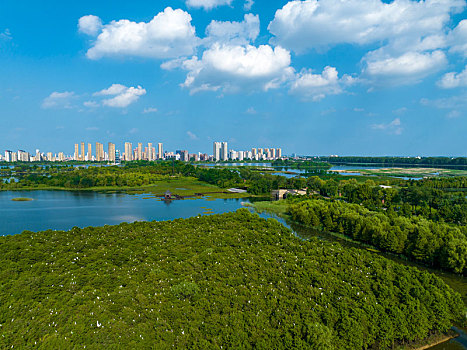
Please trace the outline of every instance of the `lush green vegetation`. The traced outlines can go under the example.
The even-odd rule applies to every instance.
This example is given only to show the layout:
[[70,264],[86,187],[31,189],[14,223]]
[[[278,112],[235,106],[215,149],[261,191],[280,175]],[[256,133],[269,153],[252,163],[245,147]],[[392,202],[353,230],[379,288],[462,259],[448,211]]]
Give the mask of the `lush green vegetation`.
[[329,169],[333,166],[331,164],[327,162],[317,161],[308,161],[310,160],[304,161],[294,160],[284,159],[286,160],[280,159],[278,159],[272,162],[273,167],[274,166],[278,166],[287,167],[294,169],[305,169],[305,170],[318,168],[323,169]]
[[446,157],[373,157],[351,156],[345,156],[343,157],[320,157],[320,160],[334,164],[350,165],[359,164],[359,165],[366,164],[375,164],[382,165],[386,167],[405,166],[418,166],[441,167],[446,167],[460,169],[467,169],[467,157],[461,157],[454,158]]
[[339,201],[332,202],[323,200],[297,200],[289,205],[288,212],[295,221],[310,226],[321,226],[326,230],[344,234],[356,240],[371,244],[385,251],[406,255],[412,259],[431,266],[441,267],[459,273],[467,273],[467,226],[454,226],[443,223],[437,223],[418,216],[413,216],[409,218],[398,216],[393,211],[379,212],[371,211],[359,205],[346,203]]
[[[59,166],[52,167],[22,166],[11,169],[2,169],[3,174],[0,180],[0,190],[42,189],[139,190],[161,195],[166,190],[171,190],[180,195],[194,195],[195,193],[220,192],[227,188],[234,187],[245,189],[252,195],[260,195],[269,194],[271,190],[282,188],[300,189],[307,187],[310,193],[316,192],[325,197],[344,199],[348,202],[362,204],[372,210],[392,209],[404,216],[420,215],[434,221],[442,220],[455,224],[467,225],[467,200],[465,194],[467,190],[467,177],[445,177],[425,179],[420,181],[407,181],[399,179],[375,179],[369,180],[363,177],[357,179],[330,174],[316,176],[287,178],[283,176],[264,174],[249,168],[241,167],[235,169],[198,167],[182,162],[162,162],[158,163],[134,162],[121,166],[78,168]],[[17,182],[7,180],[11,177],[15,177]],[[215,186],[209,188],[207,184]],[[385,189],[381,185],[390,187]]]
[[33,201],[33,199],[32,198],[22,197],[16,197],[18,198],[13,198],[10,200],[15,201],[21,202],[24,201]]
[[[221,172],[228,174],[219,181],[214,180],[207,183],[193,176],[202,177],[204,171],[197,171],[193,166],[179,162],[175,163],[167,162],[156,164],[141,162],[141,164],[131,163],[121,167],[117,166],[80,168],[72,167],[41,167],[37,166],[27,167],[23,166],[12,169],[3,169],[3,182],[0,177],[0,189],[9,190],[54,189],[104,191],[123,190],[133,192],[143,192],[161,196],[168,190],[177,195],[184,196],[192,196],[200,193],[218,198],[230,198],[245,197],[245,194],[226,193],[225,188],[233,183],[227,179],[231,176],[231,172]],[[8,177],[15,177],[18,181],[9,181]],[[211,172],[217,174],[217,169]]]
[[89,349],[106,348],[183,348],[200,349],[221,348],[298,349],[342,349],[385,348],[448,330],[454,322],[463,322],[465,318],[462,299],[435,275],[400,265],[371,253],[318,240],[302,241],[275,220],[263,220],[244,209],[233,213],[165,222],[139,223],[61,231],[29,232],[0,238],[0,300],[1,348],[69,348],[85,346]]
[[[35,166],[29,167],[23,166],[12,169],[3,169],[3,180],[0,178],[0,189],[7,190],[47,188],[72,189],[101,189],[132,188],[145,187],[169,181],[175,177],[182,178],[193,177],[202,182],[216,186],[220,189],[233,187],[248,188],[251,194],[261,194],[268,193],[273,187],[284,186],[300,187],[305,184],[304,179],[286,179],[280,176],[263,175],[248,169],[204,168],[181,162],[161,162],[157,163],[141,162],[132,162],[124,166],[92,167],[87,168],[65,167],[43,167]],[[9,177],[17,177],[17,182],[8,180]]]
[[392,180],[367,180],[361,183],[354,179],[335,181],[334,179],[326,180],[314,176],[307,179],[306,183],[310,193],[316,193],[324,197],[344,200],[351,203],[361,204],[371,210],[392,210],[401,215],[408,217],[416,215],[435,221],[444,221],[455,224],[462,225],[467,225],[467,201],[466,197],[467,183],[467,177],[441,178],[431,178],[418,181]]
[[[361,175],[370,176],[400,177],[415,178],[435,177],[442,176],[440,177],[459,176],[467,176],[467,166],[465,170],[439,168],[417,167],[391,168],[361,169],[357,170]],[[340,170],[339,173],[354,172],[355,170],[350,171],[344,170]]]

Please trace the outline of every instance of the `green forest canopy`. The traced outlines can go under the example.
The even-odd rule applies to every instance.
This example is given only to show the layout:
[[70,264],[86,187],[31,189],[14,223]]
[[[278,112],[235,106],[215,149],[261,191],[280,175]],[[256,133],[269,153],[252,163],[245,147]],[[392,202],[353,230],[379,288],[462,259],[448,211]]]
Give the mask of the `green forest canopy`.
[[304,349],[338,349],[387,348],[398,342],[421,339],[433,332],[444,332],[455,322],[463,322],[464,309],[461,297],[435,275],[395,263],[372,253],[318,240],[302,241],[274,219],[265,220],[242,209],[234,213],[162,222],[147,222],[61,231],[28,232],[0,238],[0,300],[1,348],[66,348],[85,345],[87,349],[106,348],[181,348],[206,349],[215,348]]

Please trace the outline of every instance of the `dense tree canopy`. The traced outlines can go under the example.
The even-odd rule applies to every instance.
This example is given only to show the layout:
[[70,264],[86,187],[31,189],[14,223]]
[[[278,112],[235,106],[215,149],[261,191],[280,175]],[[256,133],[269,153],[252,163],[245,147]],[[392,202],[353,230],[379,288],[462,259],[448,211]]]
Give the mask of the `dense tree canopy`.
[[454,322],[463,320],[463,304],[459,295],[434,275],[401,265],[371,253],[318,240],[302,241],[275,220],[263,220],[244,209],[234,213],[172,221],[127,224],[62,231],[29,232],[0,238],[0,348],[70,348],[80,345],[89,349],[108,348],[165,348],[194,349],[229,348],[288,349],[362,349],[370,347],[385,349],[397,342],[421,339],[431,333],[446,331]]
[[377,164],[390,167],[397,166],[428,166],[445,167],[461,169],[467,169],[467,157],[459,157],[455,158],[447,157],[375,157],[353,156],[345,156],[343,157],[320,157],[320,160],[334,164]]
[[450,225],[445,223],[437,223],[418,216],[405,217],[396,215],[393,211],[379,212],[371,211],[360,205],[345,203],[341,201],[329,201],[321,200],[298,199],[290,201],[288,211],[294,220],[309,226],[320,226],[326,230],[344,234],[352,238],[375,246],[386,251],[404,255],[428,265],[445,268],[458,273],[467,273],[467,227]]

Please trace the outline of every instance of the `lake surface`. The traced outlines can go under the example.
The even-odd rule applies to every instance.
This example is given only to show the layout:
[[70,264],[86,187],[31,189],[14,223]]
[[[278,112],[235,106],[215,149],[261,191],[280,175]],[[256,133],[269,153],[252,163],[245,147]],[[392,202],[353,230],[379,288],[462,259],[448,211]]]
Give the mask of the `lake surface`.
[[[206,213],[209,208],[214,213],[221,213],[238,210],[245,199],[219,199],[213,200],[203,199],[163,201],[150,195],[130,195],[122,193],[75,192],[69,191],[2,191],[0,195],[0,235],[8,235],[20,233],[24,230],[38,231],[50,229],[59,230],[68,230],[75,226],[80,227],[92,226],[113,225],[123,222],[146,221],[158,220],[159,221],[190,217]],[[32,198],[33,201],[16,202],[11,199],[20,197]]]
[[[124,222],[162,220],[172,220],[178,218],[186,218],[199,215],[234,211],[242,207],[242,202],[249,202],[249,199],[218,199],[212,200],[208,198],[165,201],[147,194],[139,195],[131,195],[123,193],[113,193],[58,191],[0,191],[0,235],[10,235],[20,233],[24,230],[39,231],[50,229],[57,230],[68,230],[75,226],[80,227],[92,226],[115,225]],[[265,218],[274,217],[287,226],[292,228],[299,237],[306,238],[312,236],[317,236],[323,239],[339,242],[345,246],[353,246],[361,248],[357,243],[350,242],[325,233],[319,232],[296,225],[270,214],[264,213],[259,215]],[[455,275],[418,266],[436,274],[457,290],[464,291],[464,299],[467,286],[467,280]],[[456,339],[440,345],[432,349],[445,350],[467,349]],[[20,197],[32,198],[34,201],[16,202],[11,199]],[[396,257],[386,256],[407,265],[415,265],[406,261],[402,261]]]

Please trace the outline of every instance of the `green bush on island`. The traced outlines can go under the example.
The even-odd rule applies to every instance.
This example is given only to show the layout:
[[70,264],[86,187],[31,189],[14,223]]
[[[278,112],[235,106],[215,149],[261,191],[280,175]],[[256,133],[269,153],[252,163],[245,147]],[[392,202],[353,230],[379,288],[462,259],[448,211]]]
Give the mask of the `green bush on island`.
[[448,330],[454,322],[462,322],[465,316],[461,297],[435,275],[395,263],[372,253],[318,240],[302,241],[275,220],[265,220],[243,209],[233,213],[162,222],[147,222],[61,231],[28,232],[0,238],[0,321],[1,327],[0,348],[71,348],[85,346],[89,349],[107,348],[202,349],[221,348],[298,349],[343,349],[386,348]]
[[19,198],[13,198],[10,200],[15,201],[33,201],[33,199],[31,198],[21,197],[17,197]]

